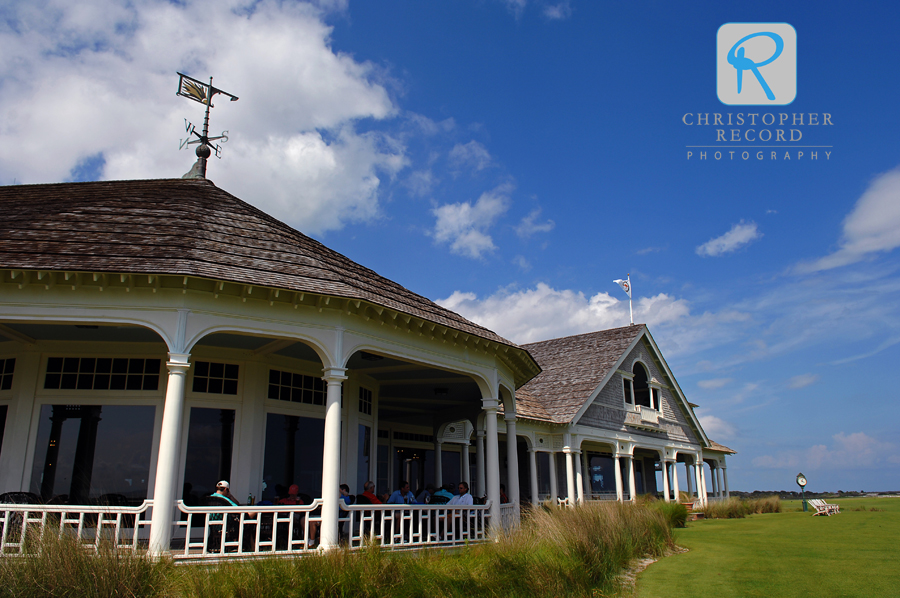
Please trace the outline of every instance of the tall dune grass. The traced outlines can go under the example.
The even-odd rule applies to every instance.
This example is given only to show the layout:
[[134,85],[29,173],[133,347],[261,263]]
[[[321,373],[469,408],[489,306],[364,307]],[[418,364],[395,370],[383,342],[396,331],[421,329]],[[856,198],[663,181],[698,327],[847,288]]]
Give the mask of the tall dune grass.
[[719,501],[711,501],[703,510],[706,517],[716,519],[743,518],[751,514],[776,513],[782,512],[781,499],[777,496],[771,496],[762,498],[744,499],[733,497]]
[[521,529],[491,542],[464,548],[397,553],[373,547],[356,552],[342,550],[301,558],[267,558],[251,561],[174,567],[171,561],[152,561],[145,556],[105,550],[95,557],[71,540],[44,539],[40,551],[24,557],[0,557],[0,596],[58,596],[75,597],[138,596],[151,598],[314,597],[458,597],[475,598],[482,596],[541,597],[607,595],[615,590],[615,579],[630,560],[647,555],[660,555],[674,543],[668,521],[661,512],[646,505],[594,503],[575,509],[536,509],[524,520]]

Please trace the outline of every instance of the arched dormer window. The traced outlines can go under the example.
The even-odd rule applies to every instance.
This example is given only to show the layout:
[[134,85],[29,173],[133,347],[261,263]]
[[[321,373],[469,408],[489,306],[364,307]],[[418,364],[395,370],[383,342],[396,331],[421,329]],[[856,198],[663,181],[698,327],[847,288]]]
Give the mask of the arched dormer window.
[[652,398],[648,381],[649,377],[646,369],[640,362],[636,362],[632,369],[633,377],[632,381],[635,405],[644,406],[653,408]]

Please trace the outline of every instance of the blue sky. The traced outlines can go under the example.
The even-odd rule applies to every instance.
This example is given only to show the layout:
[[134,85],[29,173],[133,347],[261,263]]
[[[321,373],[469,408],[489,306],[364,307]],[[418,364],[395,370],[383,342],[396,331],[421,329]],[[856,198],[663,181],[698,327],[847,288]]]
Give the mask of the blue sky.
[[[0,184],[182,176],[193,156],[177,149],[185,118],[199,124],[203,108],[174,95],[178,71],[205,78],[241,99],[215,103],[210,130],[230,132],[221,160],[211,160],[209,179],[354,259],[520,343],[628,324],[627,298],[612,281],[632,274],[636,321],[646,322],[711,437],[739,451],[728,463],[734,489],[789,489],[798,470],[807,474],[811,490],[900,490],[900,410],[893,371],[900,353],[900,163],[896,26],[900,7],[885,0],[851,8],[843,3],[694,3],[495,0],[364,2],[147,1],[137,5],[111,0],[8,2],[0,12]],[[797,96],[788,106],[726,106],[717,99],[716,36],[720,25],[743,22],[790,23],[797,32]],[[747,155],[687,157],[688,146],[718,146],[716,129],[747,128],[691,125],[697,114],[805,113],[805,125],[754,129],[799,129],[802,141]],[[830,115],[831,125],[810,126],[808,114]],[[756,84],[748,70],[743,85]]]

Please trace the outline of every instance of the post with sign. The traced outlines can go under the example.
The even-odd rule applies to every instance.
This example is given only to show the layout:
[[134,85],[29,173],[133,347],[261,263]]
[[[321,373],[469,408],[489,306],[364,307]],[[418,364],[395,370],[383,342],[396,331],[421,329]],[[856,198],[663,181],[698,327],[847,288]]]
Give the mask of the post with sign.
[[807,512],[807,503],[805,499],[805,487],[807,484],[807,480],[803,473],[798,473],[796,479],[796,483],[801,487],[801,492],[802,508],[804,512]]

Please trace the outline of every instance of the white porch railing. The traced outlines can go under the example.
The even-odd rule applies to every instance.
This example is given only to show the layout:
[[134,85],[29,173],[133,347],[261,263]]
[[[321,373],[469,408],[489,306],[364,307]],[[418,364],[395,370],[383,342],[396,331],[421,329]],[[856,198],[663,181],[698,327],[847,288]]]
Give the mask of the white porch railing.
[[358,548],[368,543],[378,543],[382,546],[393,548],[414,548],[428,546],[449,546],[486,541],[490,518],[490,500],[484,505],[460,506],[434,505],[341,505],[340,526],[347,534],[350,548]]
[[149,536],[150,523],[149,512],[152,502],[148,500],[136,507],[109,506],[81,506],[9,504],[0,505],[0,554],[22,554],[27,551],[28,538],[40,538],[46,533],[54,533],[60,537],[67,536],[75,538],[85,547],[97,551],[103,543],[125,551],[146,548],[146,541]]
[[[308,505],[288,506],[284,505],[224,507],[215,506],[189,507],[177,500],[176,507],[180,515],[174,523],[170,550],[175,560],[218,560],[278,554],[304,553],[315,549],[317,532],[321,524],[321,498]],[[341,542],[354,550],[372,542],[393,549],[462,545],[487,540],[490,520],[490,501],[485,505],[459,506],[435,505],[341,505],[339,528]],[[50,533],[74,538],[87,548],[98,551],[103,544],[126,550],[146,550],[149,536],[151,500],[137,507],[99,506],[0,505],[0,554],[24,554],[28,548],[28,538]],[[501,506],[501,522],[507,530],[518,524],[518,507],[510,504]]]
[[501,506],[501,517],[502,527],[505,532],[510,532],[519,528],[520,522],[520,508],[518,504],[512,503],[503,503]]
[[[587,496],[588,500],[603,501],[613,501],[617,500],[617,496],[616,492],[592,492]],[[623,493],[623,497],[626,501],[628,498],[628,492]]]
[[646,406],[641,406],[640,409],[641,417],[641,421],[656,424],[658,424],[659,416],[659,411]]

